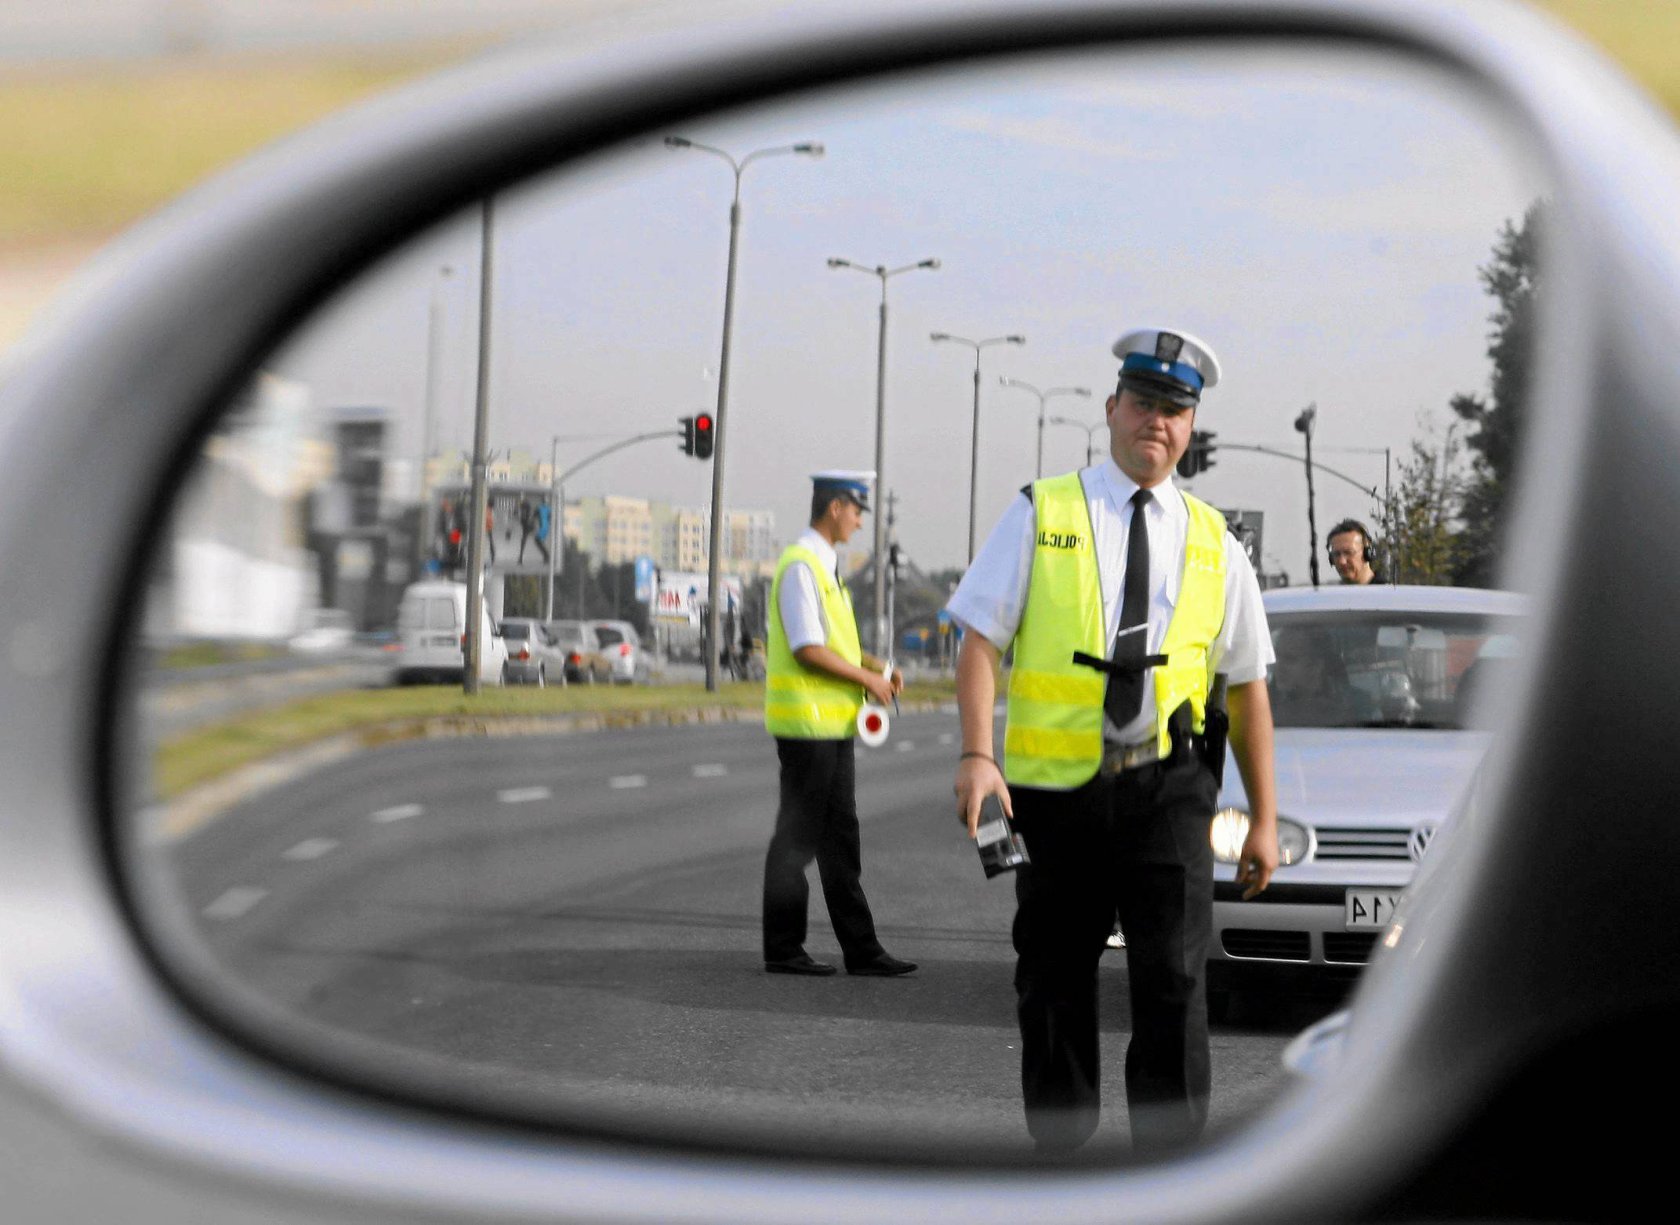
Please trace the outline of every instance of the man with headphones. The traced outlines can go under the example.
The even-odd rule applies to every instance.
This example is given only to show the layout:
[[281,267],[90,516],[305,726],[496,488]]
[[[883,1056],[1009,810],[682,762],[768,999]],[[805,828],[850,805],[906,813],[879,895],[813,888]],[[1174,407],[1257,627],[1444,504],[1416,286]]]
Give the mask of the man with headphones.
[[1349,518],[1337,523],[1330,531],[1327,538],[1328,558],[1344,585],[1366,585],[1386,581],[1373,565],[1371,537],[1367,529],[1360,521]]

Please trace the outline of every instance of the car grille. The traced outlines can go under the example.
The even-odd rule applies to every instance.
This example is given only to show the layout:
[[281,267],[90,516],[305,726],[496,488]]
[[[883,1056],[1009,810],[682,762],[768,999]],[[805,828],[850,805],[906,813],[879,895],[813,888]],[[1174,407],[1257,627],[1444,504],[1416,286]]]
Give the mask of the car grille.
[[1363,829],[1318,827],[1316,831],[1316,848],[1313,857],[1318,860],[1393,860],[1406,861],[1411,859],[1409,844],[1411,833],[1410,828]]
[[1370,932],[1324,933],[1324,954],[1326,961],[1351,964],[1363,964],[1369,961],[1378,933]]
[[1227,929],[1222,934],[1222,946],[1227,957],[1297,961],[1310,961],[1310,941],[1308,933],[1301,931],[1278,931],[1247,929]]

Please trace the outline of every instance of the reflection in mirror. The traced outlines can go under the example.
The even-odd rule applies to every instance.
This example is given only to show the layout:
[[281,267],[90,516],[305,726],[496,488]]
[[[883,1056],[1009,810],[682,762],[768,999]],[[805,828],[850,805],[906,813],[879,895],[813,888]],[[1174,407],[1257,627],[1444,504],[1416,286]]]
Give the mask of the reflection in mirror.
[[[1532,284],[1531,208],[1544,187],[1497,116],[1452,82],[1399,60],[1318,46],[1219,44],[997,63],[811,97],[684,126],[518,186],[420,236],[351,283],[265,361],[208,436],[156,542],[139,619],[144,673],[132,715],[144,765],[120,820],[127,867],[154,943],[188,989],[229,1025],[297,1064],[348,1081],[564,1126],[794,1151],[968,1159],[1033,1155],[1021,1114],[1009,879],[987,881],[953,815],[953,630],[941,611],[972,550],[1028,480],[1104,460],[1113,339],[1132,326],[1179,325],[1210,341],[1225,369],[1194,420],[1213,448],[1181,485],[1227,513],[1265,586],[1292,589],[1302,623],[1347,636],[1312,600],[1332,596],[1321,525],[1361,520],[1385,581],[1486,583],[1526,357],[1516,334]],[[782,549],[808,523],[812,471],[877,468],[893,558],[877,638],[873,520],[838,549],[867,649],[895,657],[909,680],[884,745],[858,751],[856,784],[867,895],[883,946],[920,967],[907,977],[769,975],[761,962],[761,879],[778,800],[776,749],[762,723],[771,577]],[[1283,923],[1284,906],[1232,901],[1233,864],[1216,864],[1212,1132],[1250,1119],[1284,1089],[1281,1052],[1295,1031],[1335,1007],[1406,881],[1418,828],[1446,819],[1398,792],[1363,791],[1396,872],[1349,876],[1363,842],[1301,808],[1311,774],[1451,733],[1372,719],[1279,745],[1283,818],[1300,837],[1273,888],[1331,917]],[[1450,609],[1427,607],[1361,622],[1361,697],[1375,710],[1434,711],[1493,637],[1467,653]],[[1097,965],[1105,1102],[1088,1155],[1126,1152],[1127,955],[1114,948]],[[485,595],[477,694],[464,694],[463,647],[473,620],[464,577],[480,526]],[[473,512],[471,453],[479,407],[485,411],[487,513]],[[819,891],[813,890],[807,952],[841,959]],[[712,540],[720,542],[719,643],[704,637]],[[731,161],[746,160],[731,280]],[[726,509],[712,531],[713,471]],[[1241,810],[1234,771],[1220,807]]]

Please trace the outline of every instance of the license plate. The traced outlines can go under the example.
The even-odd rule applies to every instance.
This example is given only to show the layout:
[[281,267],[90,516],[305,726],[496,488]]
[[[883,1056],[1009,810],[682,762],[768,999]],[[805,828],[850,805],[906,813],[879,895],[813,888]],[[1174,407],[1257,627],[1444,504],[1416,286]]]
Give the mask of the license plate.
[[458,638],[452,634],[445,636],[434,636],[428,640],[428,645],[434,647],[452,647],[458,645]]
[[1347,889],[1345,896],[1344,926],[1349,930],[1382,930],[1392,922],[1402,895],[1401,891]]

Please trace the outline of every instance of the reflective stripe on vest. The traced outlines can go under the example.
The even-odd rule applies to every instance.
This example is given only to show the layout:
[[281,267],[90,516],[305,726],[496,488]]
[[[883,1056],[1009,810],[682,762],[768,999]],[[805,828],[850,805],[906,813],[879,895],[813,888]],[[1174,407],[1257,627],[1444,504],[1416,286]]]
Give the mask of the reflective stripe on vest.
[[766,650],[767,671],[765,725],[773,736],[796,739],[843,739],[854,735],[856,718],[864,700],[861,686],[801,664],[790,649],[781,616],[780,596],[785,574],[792,563],[807,564],[816,582],[828,636],[825,645],[852,665],[861,664],[861,651],[849,592],[808,548],[797,544],[788,547],[779,560],[769,603],[769,632]]
[[[1105,673],[1071,661],[1076,650],[1098,657],[1108,657],[1102,594],[1088,504],[1078,472],[1035,482],[1033,489],[1037,528],[1026,604],[1013,646],[1014,656],[1008,691],[1004,773],[1010,783],[1059,790],[1077,788],[1093,776],[1101,764]],[[1193,729],[1202,731],[1208,687],[1207,653],[1224,622],[1225,521],[1218,511],[1188,494],[1182,494],[1190,516],[1178,597],[1160,651],[1169,662],[1152,670],[1158,742],[1163,756],[1170,750],[1169,716],[1185,701],[1191,702]]]

